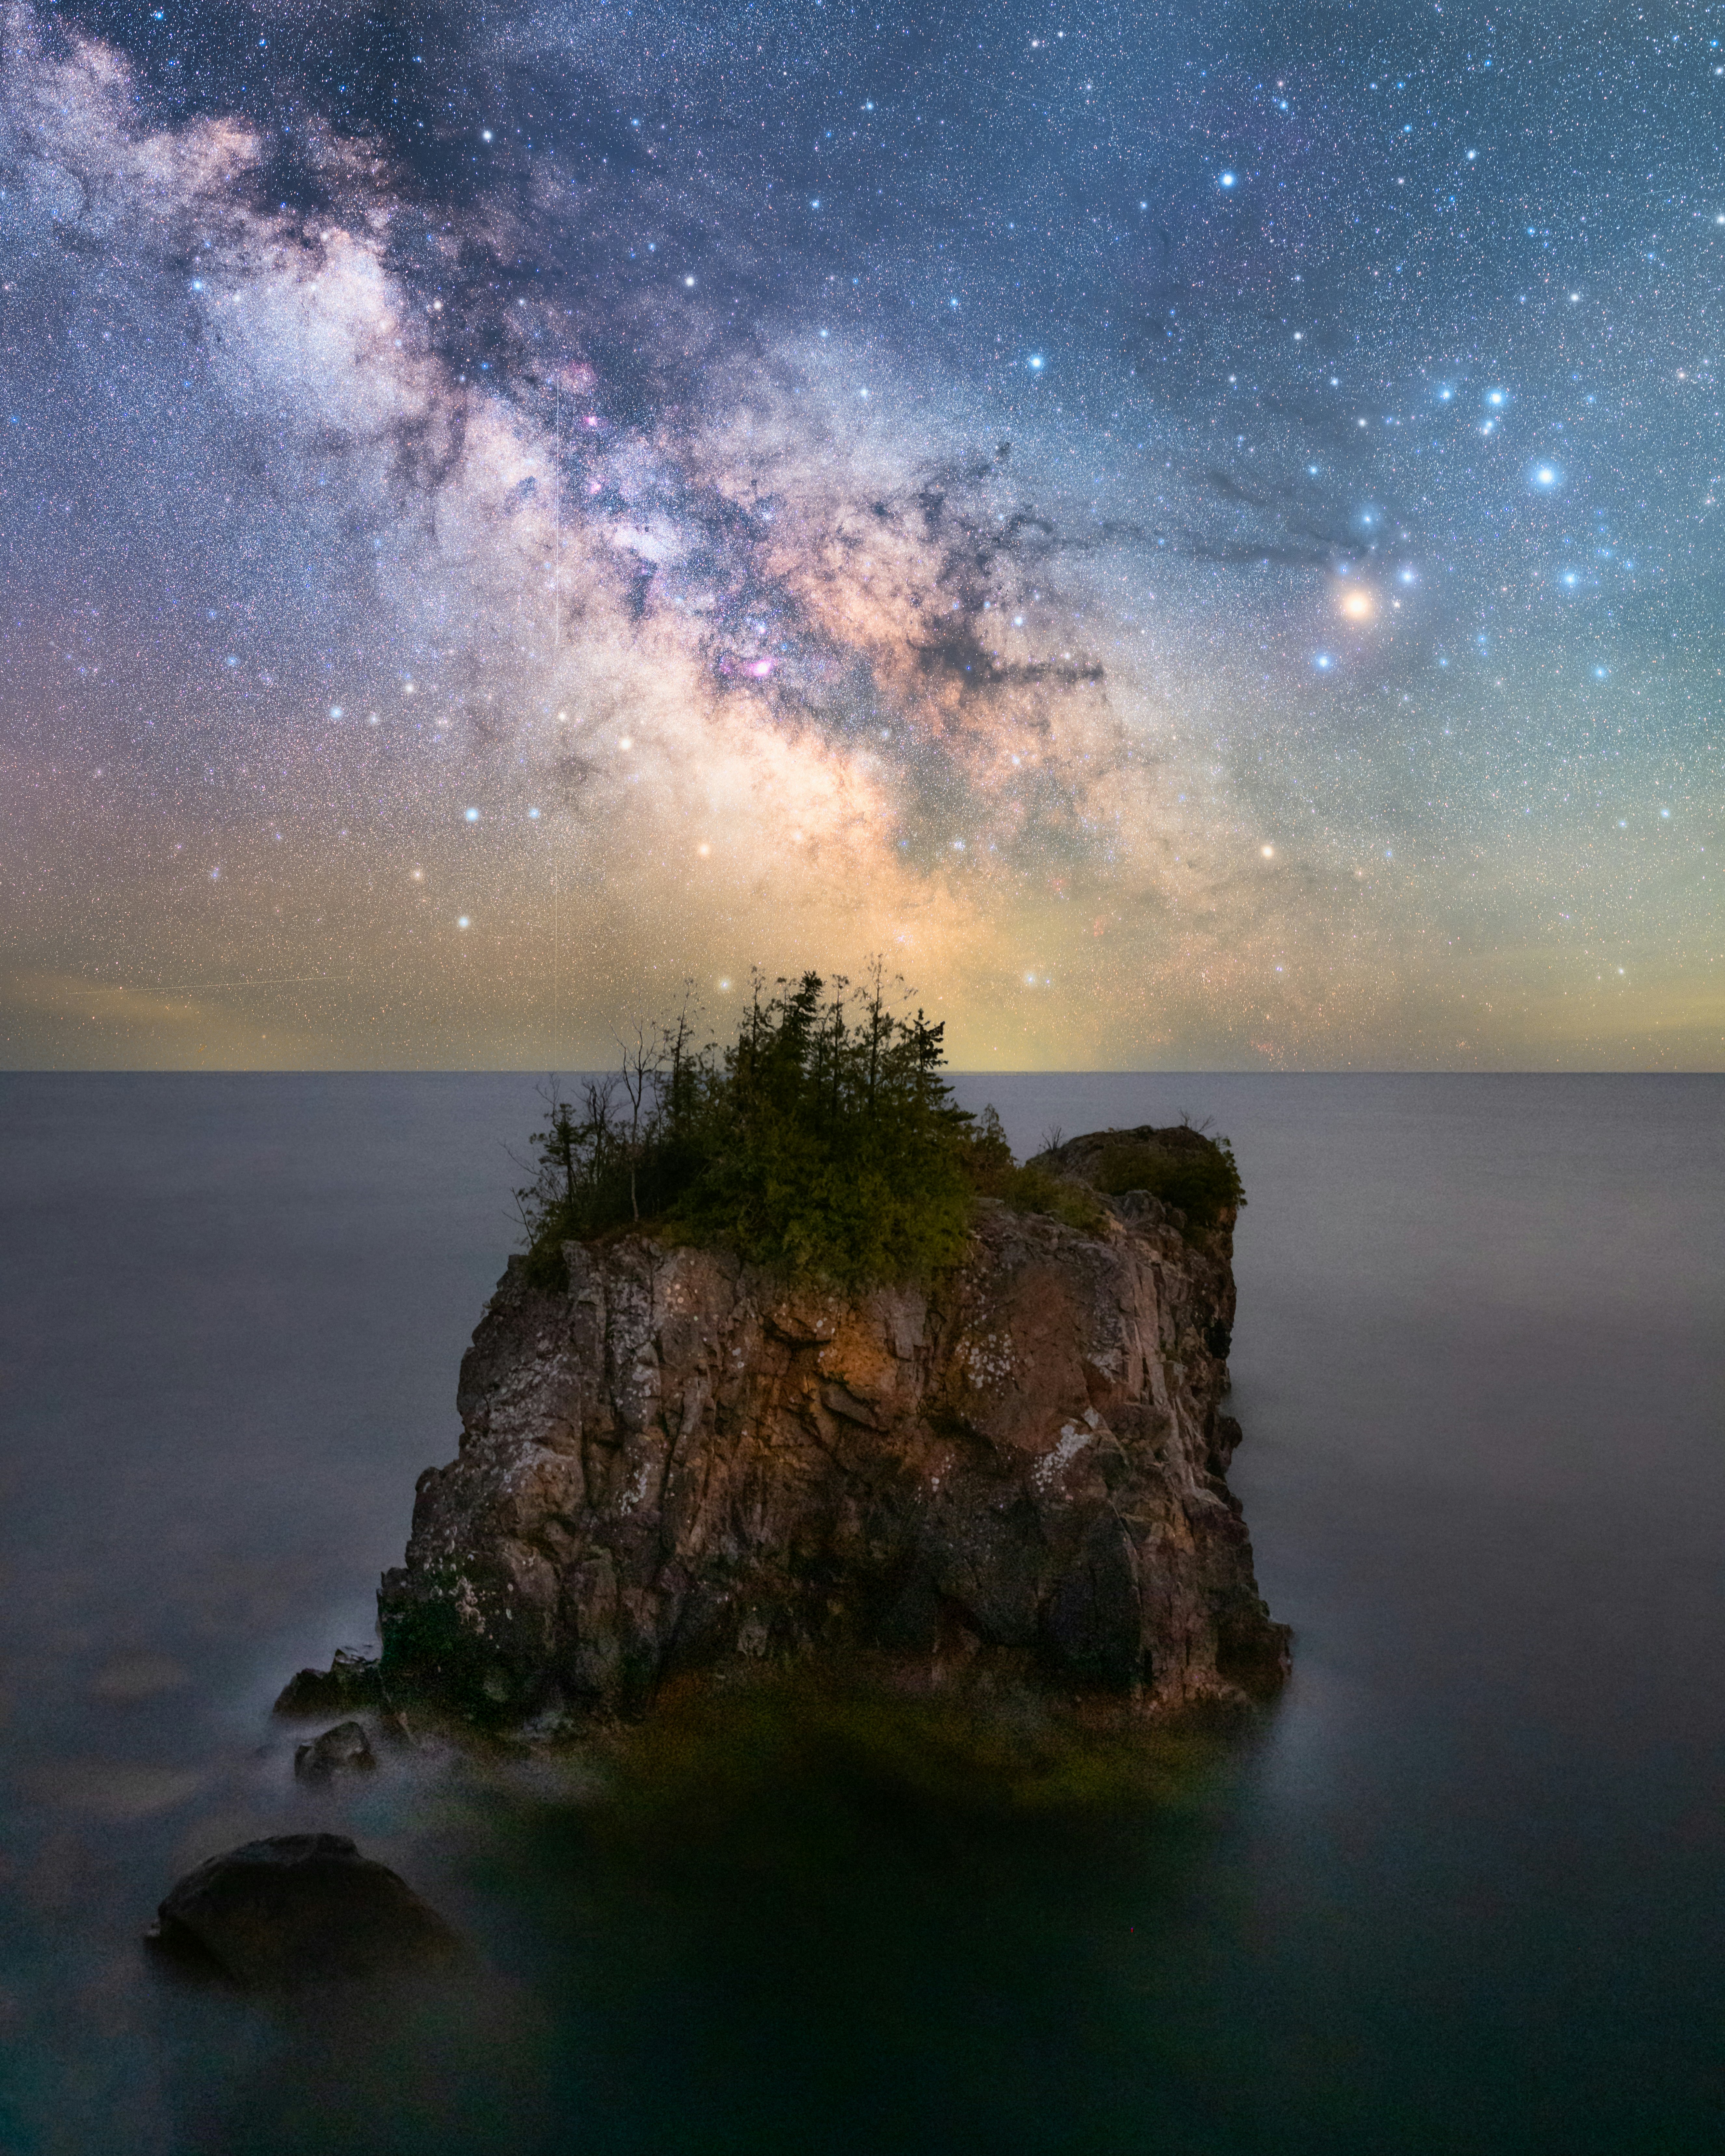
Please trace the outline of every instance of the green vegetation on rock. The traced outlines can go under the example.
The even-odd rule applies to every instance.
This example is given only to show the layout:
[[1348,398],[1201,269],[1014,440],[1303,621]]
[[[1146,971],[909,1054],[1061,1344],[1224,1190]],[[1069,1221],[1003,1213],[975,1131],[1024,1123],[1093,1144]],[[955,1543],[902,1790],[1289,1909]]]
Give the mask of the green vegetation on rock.
[[1112,1196],[1141,1189],[1185,1213],[1189,1229],[1202,1231],[1214,1226],[1224,1210],[1235,1210],[1245,1204],[1243,1188],[1231,1146],[1226,1137],[1211,1140],[1195,1132],[1191,1134],[1202,1142],[1173,1151],[1153,1142],[1123,1142],[1105,1150],[1092,1175],[1095,1188]]
[[562,1244],[647,1223],[671,1240],[732,1248],[748,1262],[854,1289],[879,1281],[925,1277],[960,1259],[978,1188],[1012,1159],[992,1110],[981,1122],[956,1105],[942,1077],[944,1025],[892,1009],[879,973],[864,993],[809,972],[796,982],[757,983],[735,1039],[723,1047],[698,1045],[691,1019],[639,1034],[617,1077],[586,1086],[581,1108],[553,1097],[548,1128],[535,1134],[536,1178],[518,1196],[529,1236],[529,1270],[549,1286],[562,1279]]
[[1230,1147],[1193,1130],[1122,1135],[1096,1157],[1091,1140],[1081,1161],[1059,1145],[1019,1165],[993,1107],[977,1116],[957,1106],[944,1078],[943,1024],[891,1008],[880,969],[863,990],[809,972],[795,982],[756,979],[750,1003],[728,1045],[705,1042],[688,1007],[673,1024],[639,1029],[617,1074],[585,1086],[579,1106],[552,1092],[547,1127],[533,1134],[532,1181],[516,1193],[526,1234],[528,1277],[546,1288],[565,1286],[563,1246],[641,1227],[671,1241],[729,1248],[750,1263],[853,1292],[880,1282],[925,1280],[962,1258],[976,1201],[988,1198],[1094,1235],[1103,1229],[1106,1196],[1143,1190],[1184,1213],[1189,1235],[1204,1233],[1244,1199]]
[[993,1185],[988,1194],[997,1195],[1016,1211],[1052,1217],[1083,1233],[1099,1233],[1105,1212],[1092,1188],[1054,1173],[1039,1159],[1013,1168]]

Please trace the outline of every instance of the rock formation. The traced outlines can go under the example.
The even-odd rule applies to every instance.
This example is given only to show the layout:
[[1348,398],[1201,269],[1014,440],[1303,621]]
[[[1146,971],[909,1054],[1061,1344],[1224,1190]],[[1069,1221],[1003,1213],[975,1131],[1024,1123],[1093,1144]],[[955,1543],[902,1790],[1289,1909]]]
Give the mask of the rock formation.
[[[983,1200],[965,1262],[927,1288],[884,1287],[852,1299],[752,1272],[721,1250],[667,1247],[644,1234],[565,1248],[567,1292],[539,1288],[512,1259],[461,1366],[459,1456],[421,1476],[405,1565],[382,1583],[382,1680],[500,1720],[608,1718],[640,1712],[667,1678],[812,1660],[909,1683],[1018,1686],[1148,1713],[1271,1690],[1286,1672],[1288,1634],[1258,1599],[1245,1525],[1224,1476],[1240,1430],[1219,1410],[1234,1310],[1230,1212],[1203,1233],[1144,1191],[1096,1201],[1093,1233]],[[1045,1163],[1081,1180],[1101,1139],[1073,1141]],[[1172,1144],[1190,1133],[1105,1133],[1109,1141]]]
[[319,1737],[300,1744],[295,1753],[295,1774],[299,1779],[316,1784],[350,1774],[375,1772],[377,1763],[362,1723],[350,1718],[322,1732]]
[[336,1650],[328,1671],[304,1668],[290,1680],[275,1702],[273,1712],[288,1717],[318,1717],[347,1709],[376,1707],[382,1703],[377,1658],[362,1650],[344,1646]]
[[460,1941],[439,1917],[389,1867],[362,1856],[347,1836],[321,1833],[275,1836],[245,1845],[205,1863],[178,1881],[162,1903],[150,1942],[167,1952],[212,1961],[238,1984],[267,1990],[319,1981],[370,1978],[391,1970],[445,1964],[459,1955]]

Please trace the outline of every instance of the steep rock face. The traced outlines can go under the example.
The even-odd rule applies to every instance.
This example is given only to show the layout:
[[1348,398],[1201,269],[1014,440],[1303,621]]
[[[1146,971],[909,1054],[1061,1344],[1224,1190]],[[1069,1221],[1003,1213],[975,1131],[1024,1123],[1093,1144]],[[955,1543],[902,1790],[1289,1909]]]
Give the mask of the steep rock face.
[[643,1236],[567,1250],[567,1293],[536,1290],[513,1260],[463,1362],[458,1399],[464,1430],[457,1460],[421,1476],[405,1567],[386,1574],[380,1594],[385,1675],[501,1715],[637,1713],[669,1676],[816,1656],[922,1681],[999,1675],[1145,1712],[1268,1689],[1286,1673],[1288,1636],[1257,1597],[1245,1526],[1224,1476],[1240,1428],[1217,1410],[1234,1309],[1229,1223],[1193,1242],[1157,1200],[1136,1193],[1111,1203],[1096,1234],[983,1204],[966,1261],[929,1291],[886,1288],[853,1300],[788,1287],[716,1251],[665,1248]]

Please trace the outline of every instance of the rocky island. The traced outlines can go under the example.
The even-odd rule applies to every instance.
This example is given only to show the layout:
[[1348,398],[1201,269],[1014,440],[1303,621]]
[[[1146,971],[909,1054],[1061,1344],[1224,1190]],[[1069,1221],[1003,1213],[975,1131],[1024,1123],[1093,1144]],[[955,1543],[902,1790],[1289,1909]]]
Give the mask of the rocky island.
[[522,1207],[527,1248],[510,1262],[461,1365],[459,1456],[421,1476],[405,1562],[381,1584],[382,1666],[341,1656],[330,1672],[302,1671],[278,1702],[290,1714],[416,1700],[480,1723],[568,1732],[641,1715],[667,1687],[801,1669],[910,1691],[956,1691],[968,1702],[1039,1700],[1125,1722],[1270,1692],[1287,1672],[1289,1636],[1258,1597],[1247,1531],[1225,1476],[1240,1429],[1221,1409],[1235,1309],[1231,1235],[1244,1194],[1230,1146],[1185,1123],[1051,1140],[1019,1166],[996,1116],[959,1109],[941,1075],[942,1028],[891,1010],[880,970],[863,996],[813,975],[756,992],[730,1046],[692,1050],[690,1019],[645,1035],[619,1080],[588,1086],[581,1112],[554,1094]]
[[[915,1685],[1005,1681],[1143,1714],[1267,1691],[1286,1674],[1289,1636],[1258,1597],[1246,1526],[1224,1477],[1240,1429],[1220,1408],[1235,1306],[1230,1209],[1204,1229],[1147,1189],[1096,1196],[1086,1225],[979,1198],[963,1257],[927,1286],[801,1287],[721,1250],[670,1246],[641,1233],[563,1245],[564,1282],[545,1285],[524,1258],[511,1261],[460,1370],[459,1457],[421,1476],[404,1567],[386,1574],[379,1597],[385,1679],[500,1719],[621,1717],[640,1713],[669,1679],[815,1661]],[[1043,1170],[1089,1193],[1099,1163],[1210,1146],[1196,1131],[1178,1128],[1097,1134],[1043,1155]]]

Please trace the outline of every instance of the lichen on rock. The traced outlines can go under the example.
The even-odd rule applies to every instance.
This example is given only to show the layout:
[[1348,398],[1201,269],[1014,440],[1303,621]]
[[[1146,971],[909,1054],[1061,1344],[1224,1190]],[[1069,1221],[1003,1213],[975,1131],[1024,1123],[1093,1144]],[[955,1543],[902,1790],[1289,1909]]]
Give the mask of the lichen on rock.
[[[807,1664],[920,1686],[1024,1686],[1139,1715],[1266,1693],[1286,1673],[1289,1635],[1258,1598],[1245,1525],[1224,1476],[1240,1428],[1219,1410],[1234,1309],[1230,1209],[1199,1232],[1152,1194],[1101,1197],[1090,1229],[980,1200],[963,1260],[926,1286],[884,1286],[849,1295],[752,1270],[721,1250],[667,1246],[646,1233],[565,1245],[566,1291],[512,1260],[462,1363],[459,1457],[421,1476],[405,1565],[385,1575],[379,1597],[385,1681],[495,1722],[554,1715],[561,1727],[639,1715],[668,1681]],[[1052,1172],[1083,1179],[1097,1142],[1085,1138],[1044,1158]],[[1120,1145],[1178,1144],[1174,1132],[1101,1133]]]

